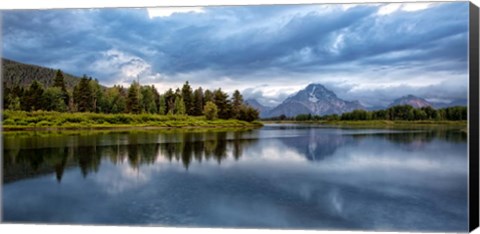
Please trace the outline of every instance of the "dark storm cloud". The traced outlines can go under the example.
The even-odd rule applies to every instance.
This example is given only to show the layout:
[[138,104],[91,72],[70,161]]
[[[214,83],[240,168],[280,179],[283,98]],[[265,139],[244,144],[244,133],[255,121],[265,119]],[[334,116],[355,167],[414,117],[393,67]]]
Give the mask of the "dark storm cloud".
[[[3,56],[23,62],[58,68],[77,75],[88,74],[107,84],[126,82],[138,76],[153,82],[175,82],[186,77],[193,82],[202,83],[207,79],[214,80],[230,79],[239,82],[249,82],[255,87],[267,81],[288,82],[288,76],[295,76],[296,82],[332,82],[336,76],[346,78],[349,74],[364,74],[348,80],[351,84],[362,84],[373,79],[386,83],[405,79],[405,85],[420,87],[411,77],[390,74],[382,76],[382,70],[395,71],[405,69],[414,70],[416,74],[428,74],[442,71],[451,76],[467,74],[468,3],[450,3],[431,6],[425,9],[414,11],[397,10],[386,14],[379,14],[379,10],[386,5],[360,5],[346,9],[341,5],[254,6],[236,7],[203,7],[202,12],[174,13],[167,17],[149,17],[147,9],[47,10],[3,11]],[[288,94],[280,90],[276,96],[263,97],[264,101],[277,102]],[[359,94],[354,98],[368,98]],[[436,85],[446,83],[441,79]],[[459,93],[457,90],[444,93]],[[447,90],[453,87],[441,86]]]

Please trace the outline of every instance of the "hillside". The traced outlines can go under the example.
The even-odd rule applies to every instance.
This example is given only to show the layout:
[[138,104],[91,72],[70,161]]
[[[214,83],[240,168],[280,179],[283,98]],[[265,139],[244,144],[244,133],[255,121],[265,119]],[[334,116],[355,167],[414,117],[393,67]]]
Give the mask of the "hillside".
[[[35,65],[26,64],[3,58],[2,59],[2,81],[5,87],[11,87],[17,84],[23,87],[28,87],[35,79],[46,87],[52,86],[54,80],[56,69],[48,68]],[[67,89],[72,89],[80,80],[80,78],[74,76],[66,73],[64,73],[64,78]]]

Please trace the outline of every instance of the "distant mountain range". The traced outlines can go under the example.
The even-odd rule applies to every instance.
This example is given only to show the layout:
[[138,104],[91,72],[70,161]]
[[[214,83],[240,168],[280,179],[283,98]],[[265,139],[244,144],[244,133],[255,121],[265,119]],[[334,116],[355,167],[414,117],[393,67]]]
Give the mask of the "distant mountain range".
[[468,104],[468,100],[466,99],[456,99],[448,103],[438,102],[431,102],[434,108],[439,109],[439,108],[443,108],[455,106],[467,106]]
[[388,107],[399,105],[410,105],[416,108],[420,108],[429,106],[435,108],[442,108],[456,106],[465,106],[469,105],[467,99],[457,99],[452,101],[448,103],[440,102],[430,102],[422,98],[412,95],[408,95],[399,98],[393,101]]
[[395,100],[387,106],[377,106],[368,108],[364,106],[358,101],[347,101],[340,98],[333,92],[320,84],[311,84],[299,91],[294,95],[289,97],[276,107],[266,107],[254,99],[249,99],[245,102],[260,111],[260,117],[263,118],[275,117],[283,115],[290,117],[296,116],[300,114],[325,115],[334,114],[340,114],[358,109],[369,110],[376,110],[385,109],[392,106],[401,105],[410,105],[416,108],[428,107],[429,106],[435,108],[443,108],[453,106],[467,106],[467,99],[461,99],[455,100],[449,103],[431,102],[428,101],[423,98],[412,95],[403,96]]
[[248,99],[244,101],[246,104],[256,109],[260,112],[260,118],[264,118],[268,116],[267,115],[272,108],[271,107],[265,106],[261,104],[255,99]]
[[407,95],[394,100],[388,107],[390,107],[400,105],[409,105],[415,108],[416,108],[429,107],[427,106],[433,107],[433,104],[432,104],[424,99],[413,95]]

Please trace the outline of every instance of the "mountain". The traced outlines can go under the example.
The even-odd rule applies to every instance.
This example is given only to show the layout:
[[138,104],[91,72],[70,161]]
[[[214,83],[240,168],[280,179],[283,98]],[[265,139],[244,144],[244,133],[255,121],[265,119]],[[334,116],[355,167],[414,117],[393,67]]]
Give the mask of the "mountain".
[[260,117],[262,118],[267,116],[269,111],[273,108],[266,106],[265,106],[259,103],[256,99],[251,98],[244,101],[245,103],[246,104],[254,108],[260,112]]
[[448,107],[455,106],[468,106],[468,100],[466,99],[456,99],[454,100],[448,104],[447,103]]
[[[56,69],[48,68],[35,65],[26,64],[14,61],[8,59],[2,58],[2,81],[5,87],[11,87],[17,84],[23,87],[28,87],[35,79],[39,82],[45,86],[43,87],[49,87],[53,85]],[[72,89],[80,80],[80,78],[74,76],[63,72],[65,82],[67,89]]]
[[433,107],[432,103],[429,102],[422,98],[414,96],[415,95],[407,95],[394,100],[389,106],[390,107],[400,105],[409,105],[415,108],[418,108],[430,106]]
[[468,100],[466,99],[456,99],[448,103],[436,102],[434,102],[432,103],[434,108],[438,109],[440,108],[444,108],[456,106],[467,106],[468,104]]
[[336,114],[341,114],[345,112],[350,112],[357,109],[366,109],[357,101],[346,101],[337,97],[335,93],[327,89],[322,84],[310,84],[305,89],[301,90],[294,95],[288,98],[279,105],[270,111],[267,116],[271,117],[285,115],[289,117],[295,116],[301,114],[323,115]]

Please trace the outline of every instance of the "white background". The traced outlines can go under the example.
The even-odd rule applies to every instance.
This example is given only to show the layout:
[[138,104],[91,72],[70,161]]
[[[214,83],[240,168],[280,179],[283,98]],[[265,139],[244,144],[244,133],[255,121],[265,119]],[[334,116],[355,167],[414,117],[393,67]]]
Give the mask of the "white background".
[[[189,0],[165,0],[161,1],[149,0],[82,0],[15,0],[0,0],[0,9],[39,9],[62,8],[79,8],[102,7],[135,7],[158,6],[187,6],[210,5],[235,5],[258,4],[272,4],[327,3],[350,3],[373,2],[378,2],[381,0],[365,0],[361,1],[355,0],[339,0],[335,1],[329,0],[299,0],[295,1],[289,0],[208,0],[201,1]],[[66,233],[70,234],[83,233],[107,233],[124,234],[128,233],[145,234],[164,232],[178,234],[183,233],[220,234],[218,233],[247,234],[307,234],[311,233],[334,234],[342,234],[371,233],[369,232],[339,232],[290,230],[266,230],[244,229],[213,229],[171,228],[149,227],[129,227],[81,226],[77,225],[73,226],[67,225],[24,225],[0,224],[0,233]],[[480,0],[472,0],[473,3],[480,7]],[[400,2],[393,0],[384,0],[380,2]],[[480,229],[477,229],[473,234],[480,234]],[[404,0],[401,2],[415,2],[417,1]],[[375,233],[381,234],[378,232],[370,232]]]

